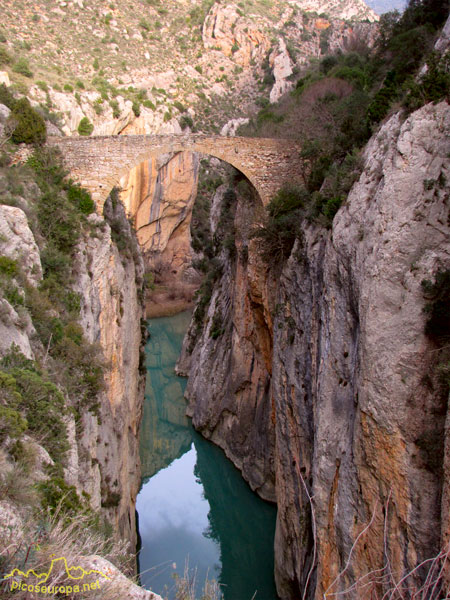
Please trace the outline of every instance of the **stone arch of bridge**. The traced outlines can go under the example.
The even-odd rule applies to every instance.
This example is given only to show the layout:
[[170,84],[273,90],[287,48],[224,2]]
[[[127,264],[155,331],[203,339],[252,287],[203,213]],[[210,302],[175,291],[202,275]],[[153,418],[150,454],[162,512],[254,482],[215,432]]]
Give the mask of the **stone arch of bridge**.
[[144,152],[136,157],[133,164],[119,168],[115,177],[115,181],[112,186],[109,181],[110,188],[106,194],[106,198],[113,187],[118,186],[122,178],[128,174],[131,170],[148,161],[157,159],[164,155],[170,154],[174,154],[182,152],[190,152],[200,154],[206,157],[211,157],[216,158],[232,166],[247,178],[262,198],[264,191],[258,186],[259,182],[251,170],[242,165],[238,158],[238,154],[236,152],[236,159],[232,156],[227,158],[220,151],[212,152],[205,152],[194,145],[188,146],[181,144],[176,145],[171,144],[154,150],[154,148]]
[[247,177],[259,194],[263,204],[267,204],[279,188],[286,182],[293,182],[300,177],[301,168],[299,146],[291,140],[213,136],[201,134],[187,134],[169,136],[135,135],[92,137],[49,138],[47,144],[60,147],[65,162],[72,178],[90,191],[96,203],[98,212],[102,213],[104,203],[111,189],[119,183],[120,179],[134,167],[150,159],[162,154],[190,151],[218,158],[232,165]]

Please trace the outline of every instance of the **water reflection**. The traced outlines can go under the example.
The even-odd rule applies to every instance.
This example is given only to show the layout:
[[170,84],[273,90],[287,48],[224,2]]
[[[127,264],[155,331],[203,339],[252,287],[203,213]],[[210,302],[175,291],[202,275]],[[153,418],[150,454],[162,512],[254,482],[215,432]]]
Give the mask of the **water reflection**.
[[183,398],[185,380],[175,377],[173,370],[190,317],[187,313],[170,318],[155,319],[150,322],[151,338],[147,346],[148,376],[141,439],[141,455],[143,467],[143,485],[137,501],[142,549],[140,555],[141,582],[144,586],[168,597],[174,598],[173,573],[182,574],[187,559],[192,570],[197,569],[197,596],[200,597],[205,576],[217,579],[221,584],[225,600],[250,600],[256,591],[256,600],[275,600],[276,594],[273,579],[273,546],[276,512],[274,507],[264,502],[252,493],[236,468],[227,460],[222,451],[195,432],[185,416],[185,402]]

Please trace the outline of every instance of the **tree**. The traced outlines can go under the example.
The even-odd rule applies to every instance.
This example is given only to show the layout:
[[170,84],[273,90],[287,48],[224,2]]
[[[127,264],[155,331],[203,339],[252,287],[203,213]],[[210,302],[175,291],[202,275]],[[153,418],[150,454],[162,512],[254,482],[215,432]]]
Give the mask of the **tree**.
[[90,136],[93,131],[94,127],[87,117],[83,117],[80,122],[78,126],[78,131],[79,135],[84,136]]
[[14,103],[8,122],[14,121],[18,122],[11,136],[14,143],[41,144],[45,142],[47,136],[45,121],[41,114],[34,110],[27,98],[21,98]]

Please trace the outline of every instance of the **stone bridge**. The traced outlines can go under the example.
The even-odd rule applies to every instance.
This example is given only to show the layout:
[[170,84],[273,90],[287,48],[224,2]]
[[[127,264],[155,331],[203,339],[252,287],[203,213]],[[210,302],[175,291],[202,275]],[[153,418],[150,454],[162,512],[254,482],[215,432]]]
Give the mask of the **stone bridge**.
[[142,162],[162,154],[189,151],[210,155],[230,163],[247,177],[259,193],[265,206],[284,183],[300,181],[301,165],[300,146],[291,140],[215,136],[200,134],[188,134],[186,135],[136,135],[85,137],[49,137],[46,145],[59,147],[62,152],[63,160],[73,180],[77,182],[90,191],[96,203],[98,212],[102,214],[104,203],[112,188],[118,185],[121,177]]

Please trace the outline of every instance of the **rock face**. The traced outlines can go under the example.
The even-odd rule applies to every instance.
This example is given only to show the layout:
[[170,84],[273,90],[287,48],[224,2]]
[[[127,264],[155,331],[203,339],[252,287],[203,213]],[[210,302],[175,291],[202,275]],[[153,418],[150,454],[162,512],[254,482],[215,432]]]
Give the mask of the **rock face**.
[[[272,319],[269,308],[270,291],[267,284],[267,268],[249,248],[249,225],[257,219],[262,210],[261,202],[256,196],[251,199],[239,196],[234,221],[237,251],[244,254],[246,247],[250,259],[228,262],[224,256],[225,269],[219,285],[215,288],[208,310],[208,324],[198,336],[197,325],[194,319],[185,339],[182,355],[177,366],[178,374],[190,374],[185,395],[189,402],[188,413],[193,419],[193,424],[206,437],[222,447],[229,458],[241,469],[244,476],[263,498],[274,501],[275,493],[273,463],[274,437],[272,408],[270,393],[270,377],[272,366]],[[212,214],[216,213],[226,191],[227,186],[220,186],[216,192]],[[217,218],[212,218],[213,233],[217,224]],[[218,337],[214,329],[224,329]]]
[[358,19],[359,20],[367,20],[371,22],[375,22],[379,20],[378,15],[362,0],[349,0],[344,3],[340,0],[299,0],[294,3],[304,11],[313,11],[319,13],[324,13],[330,16],[346,20]]
[[[72,416],[67,423],[70,447],[65,477],[68,483],[89,494],[92,507],[97,510],[102,509],[121,536],[136,545],[135,516],[134,503],[140,483],[138,433],[143,395],[143,384],[139,371],[141,332],[140,326],[143,310],[138,294],[143,274],[143,262],[139,257],[123,259],[111,240],[110,227],[99,217],[93,214],[90,219],[97,232],[96,236],[88,236],[80,243],[73,267],[75,281],[74,288],[81,296],[81,324],[88,340],[100,344],[105,361],[105,388],[98,398],[100,418],[87,411],[82,414],[78,429]],[[1,205],[0,210],[0,255],[16,260],[20,265],[29,285],[36,286],[43,277],[39,250],[29,226],[25,213],[19,208]],[[0,353],[7,351],[14,342],[28,358],[34,358],[31,340],[35,332],[30,319],[12,307],[4,297],[0,304]],[[20,288],[22,284],[13,280]]]
[[[42,271],[39,250],[28,224],[26,215],[20,208],[0,205],[0,255],[16,261],[21,267],[29,285],[36,285],[42,277]],[[19,306],[16,310],[5,297],[0,302],[0,355],[7,351],[12,344],[16,344],[22,353],[28,358],[33,358],[33,353],[30,342],[30,338],[35,332],[30,320],[24,313],[19,313]],[[13,283],[18,284],[14,277]]]
[[197,154],[189,152],[181,152],[174,155],[162,155],[155,159],[150,159],[132,170],[122,181],[122,189],[121,198],[127,212],[132,217],[142,251],[151,259],[163,261],[171,270],[181,274],[190,263],[191,252],[190,245],[190,224],[193,205],[197,192],[199,158]]
[[[205,328],[192,344],[194,324],[187,336],[179,371],[189,373],[187,392],[194,423],[205,435],[220,444],[256,490],[266,497],[276,495],[278,517],[275,547],[277,589],[282,599],[301,597],[308,583],[307,598],[343,591],[358,578],[378,568],[396,581],[424,560],[437,555],[449,534],[450,495],[442,474],[449,460],[446,428],[447,398],[442,397],[433,374],[434,347],[424,333],[425,319],[421,280],[432,279],[438,268],[450,268],[449,204],[445,182],[449,179],[450,109],[446,102],[425,106],[404,121],[395,114],[368,143],[363,173],[335,218],[331,232],[310,224],[305,226],[303,245],[297,244],[278,278],[262,265],[252,244],[248,244],[248,260],[243,262],[244,233],[239,225],[236,239],[237,259],[228,265],[213,292]],[[215,313],[220,312],[224,332],[211,337]],[[235,225],[253,219],[257,213],[241,215],[242,203],[237,208]],[[350,567],[342,574],[356,538],[367,527],[351,554]],[[417,574],[406,581],[409,586],[424,582]]]
[[293,87],[293,82],[288,80],[288,78],[293,72],[291,59],[287,50],[285,41],[281,38],[280,38],[277,49],[272,52],[269,58],[269,63],[272,68],[273,74],[275,81],[270,93],[270,102],[273,103],[278,101],[281,97],[284,94]]
[[100,419],[88,412],[82,416],[81,436],[77,436],[76,443],[77,453],[72,458],[70,471],[73,484],[90,494],[93,505],[97,508],[103,507],[116,530],[134,545],[136,541],[135,518],[135,500],[140,483],[138,434],[143,396],[143,382],[140,375],[140,354],[142,307],[138,292],[142,282],[143,264],[139,256],[124,258],[111,241],[110,227],[97,216],[90,217],[93,223],[102,221],[96,237],[89,237],[80,246],[74,267],[77,274],[76,290],[81,296],[81,323],[89,341],[98,342],[103,352],[107,368],[105,378],[106,387],[99,400]]
[[259,28],[254,20],[248,20],[242,17],[242,13],[235,4],[222,5],[215,3],[203,23],[202,37],[205,48],[212,48],[219,49],[228,57],[233,56],[235,62],[243,67],[248,67],[252,61],[261,61],[265,56],[271,45],[269,37],[264,32],[264,27]]
[[35,285],[42,279],[42,271],[39,250],[33,235],[29,227],[27,218],[24,212],[19,208],[10,206],[0,205],[0,256],[6,256],[11,259],[18,261],[30,284]]

